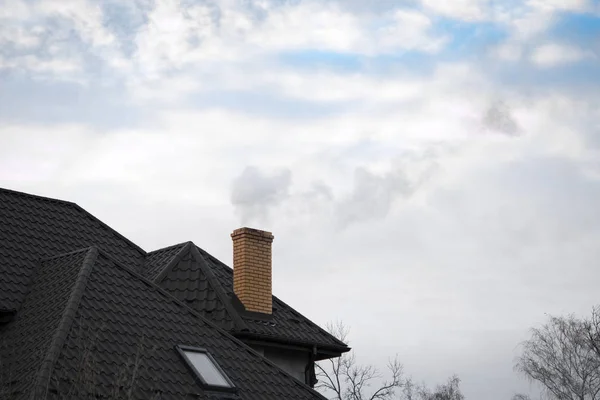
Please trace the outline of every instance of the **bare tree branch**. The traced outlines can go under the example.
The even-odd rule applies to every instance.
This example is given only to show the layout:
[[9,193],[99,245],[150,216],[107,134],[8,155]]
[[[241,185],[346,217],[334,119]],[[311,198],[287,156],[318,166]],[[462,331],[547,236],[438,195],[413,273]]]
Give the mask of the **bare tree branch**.
[[515,366],[517,370],[531,380],[539,382],[552,398],[560,400],[600,400],[600,350],[599,336],[600,320],[597,309],[593,310],[591,319],[581,320],[571,315],[566,317],[550,317],[548,322],[540,328],[531,329],[531,338],[522,344],[523,352]]
[[[397,357],[389,363],[388,368],[390,378],[380,383],[377,381],[383,377],[379,370],[371,365],[361,365],[357,362],[354,353],[346,353],[340,357],[316,364],[318,383],[316,388],[321,390],[332,399],[341,400],[392,400],[396,389],[401,388],[404,383],[403,378],[403,368]],[[327,324],[327,328],[330,333],[343,342],[348,343],[348,329],[340,322]]]

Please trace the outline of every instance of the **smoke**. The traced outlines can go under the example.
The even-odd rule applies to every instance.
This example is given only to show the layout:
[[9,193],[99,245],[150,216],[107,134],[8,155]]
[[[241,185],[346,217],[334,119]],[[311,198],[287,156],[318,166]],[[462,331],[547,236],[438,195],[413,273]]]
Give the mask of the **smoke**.
[[342,229],[352,224],[372,219],[380,219],[386,217],[390,211],[394,202],[400,199],[409,199],[419,188],[424,183],[429,179],[437,168],[437,151],[433,150],[421,154],[409,153],[397,159],[388,171],[377,174],[363,167],[356,168],[354,172],[354,179],[352,191],[337,203],[335,208],[336,214],[336,225]]
[[260,170],[253,166],[247,166],[239,176],[233,180],[231,195],[231,202],[239,215],[243,224],[253,221],[263,222],[268,220],[271,210],[279,205],[289,197],[289,189],[291,182],[291,173],[289,169],[283,169],[274,173],[268,173]]
[[484,127],[498,133],[511,136],[516,136],[520,131],[518,124],[514,119],[508,106],[504,101],[494,101],[486,111],[483,117],[483,123]]
[[274,174],[268,174],[255,167],[247,167],[233,182],[231,201],[244,224],[251,221],[266,222],[276,208],[292,218],[312,217],[327,218],[337,229],[343,229],[353,224],[373,219],[379,219],[387,216],[395,201],[408,198],[414,194],[424,182],[428,180],[437,168],[438,149],[420,153],[408,152],[396,160],[387,171],[377,173],[365,167],[357,167],[354,171],[352,186],[349,192],[335,197],[329,183],[315,182],[306,190],[290,193],[292,172],[288,169],[284,169]]

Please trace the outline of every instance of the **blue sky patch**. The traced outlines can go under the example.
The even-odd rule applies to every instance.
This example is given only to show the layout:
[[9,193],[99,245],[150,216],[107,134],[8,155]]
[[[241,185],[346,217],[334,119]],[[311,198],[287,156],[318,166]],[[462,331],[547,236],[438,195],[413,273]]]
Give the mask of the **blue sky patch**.
[[558,19],[548,33],[548,37],[551,39],[566,41],[573,43],[578,43],[585,47],[591,48],[596,47],[597,50],[600,46],[600,16],[589,14],[565,14]]

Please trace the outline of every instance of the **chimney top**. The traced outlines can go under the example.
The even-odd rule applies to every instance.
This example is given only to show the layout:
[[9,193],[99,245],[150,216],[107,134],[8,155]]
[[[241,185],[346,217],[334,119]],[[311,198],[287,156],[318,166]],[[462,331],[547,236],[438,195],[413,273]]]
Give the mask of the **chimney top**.
[[235,229],[231,235],[232,238],[244,234],[248,234],[261,237],[264,238],[273,240],[274,237],[272,233],[270,232],[247,227],[242,227],[242,228]]

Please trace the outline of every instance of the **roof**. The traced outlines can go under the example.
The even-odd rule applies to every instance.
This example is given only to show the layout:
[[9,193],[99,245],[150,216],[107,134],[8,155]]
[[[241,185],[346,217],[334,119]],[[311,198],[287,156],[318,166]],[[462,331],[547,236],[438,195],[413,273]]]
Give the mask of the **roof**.
[[101,248],[117,260],[134,269],[140,267],[146,255],[145,251],[97,219],[74,203],[21,193],[5,189],[0,189],[0,271],[4,279],[0,279],[0,309],[18,309],[25,295],[36,262],[43,258],[95,245]]
[[[122,265],[100,249],[93,247],[42,261],[39,266],[23,310],[5,332],[6,346],[3,351],[9,360],[13,360],[14,387],[24,399],[31,389],[38,395],[64,393],[76,382],[74,398],[83,398],[93,391],[93,395],[108,396],[115,390],[132,390],[132,398],[148,399],[159,394],[162,399],[198,398],[204,399],[324,399],[320,395],[282,370],[154,284]],[[206,347],[238,389],[237,395],[203,391],[176,351],[178,345]],[[51,297],[47,297],[49,284],[53,289]]]
[[[294,379],[233,337],[255,336],[275,341],[317,346],[338,352],[348,351],[347,347],[274,296],[274,313],[269,323],[257,320],[235,307],[235,296],[232,292],[232,270],[189,241],[148,253],[74,203],[37,196],[0,188],[0,336],[0,341],[9,345],[0,356],[9,360],[16,388],[41,387],[57,371],[63,371],[67,380],[74,378],[68,367],[83,346],[73,332],[88,329],[98,335],[98,350],[103,372],[99,378],[109,381],[115,365],[131,354],[127,344],[138,343],[133,338],[142,333],[150,337],[154,347],[161,351],[152,370],[170,378],[159,383],[152,379],[168,397],[178,398],[177,390],[198,391],[197,387],[181,377],[173,355],[166,349],[177,339],[177,344],[219,349],[214,354],[228,374],[239,385],[242,398],[320,398],[318,394]],[[18,349],[18,357],[7,353],[8,349]],[[163,368],[170,368],[177,377],[169,375]],[[254,369],[265,375],[251,374]],[[282,397],[284,390],[293,391]],[[172,388],[181,384],[184,389]]]

